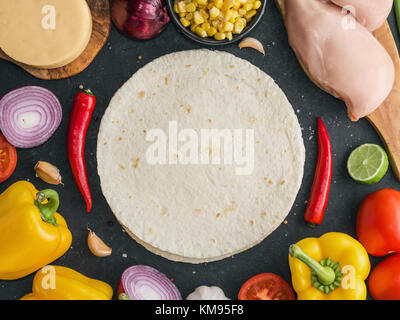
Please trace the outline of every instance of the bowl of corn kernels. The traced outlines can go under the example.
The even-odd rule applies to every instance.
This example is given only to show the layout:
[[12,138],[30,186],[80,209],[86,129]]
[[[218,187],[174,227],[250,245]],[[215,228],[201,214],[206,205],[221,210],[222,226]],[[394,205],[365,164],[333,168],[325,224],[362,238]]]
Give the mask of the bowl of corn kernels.
[[265,10],[267,0],[167,0],[167,2],[171,17],[180,30],[191,39],[202,44],[213,45],[223,45],[237,41],[247,35],[256,25],[260,20]]

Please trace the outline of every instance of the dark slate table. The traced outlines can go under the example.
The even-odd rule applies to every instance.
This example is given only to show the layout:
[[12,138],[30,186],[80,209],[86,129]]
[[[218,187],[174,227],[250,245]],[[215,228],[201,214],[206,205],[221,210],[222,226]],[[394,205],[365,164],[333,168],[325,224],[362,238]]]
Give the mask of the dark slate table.
[[[57,95],[63,107],[63,122],[51,139],[40,147],[32,149],[18,150],[18,163],[16,171],[10,179],[0,185],[0,193],[17,180],[28,179],[39,189],[49,186],[34,176],[33,167],[38,160],[48,161],[60,168],[65,185],[54,188],[60,193],[61,205],[59,211],[66,219],[73,235],[72,246],[68,252],[54,263],[72,268],[90,277],[106,281],[116,290],[121,273],[130,265],[141,264],[153,266],[172,278],[184,297],[199,285],[215,285],[223,288],[228,297],[236,298],[241,285],[250,277],[259,273],[268,272],[276,273],[290,282],[290,272],[287,259],[289,245],[305,237],[317,237],[329,231],[343,232],[355,236],[355,224],[358,206],[368,194],[386,187],[399,188],[399,183],[390,170],[380,183],[370,186],[359,185],[348,176],[346,169],[347,158],[352,149],[363,143],[381,143],[379,137],[369,123],[364,119],[354,124],[349,120],[343,103],[318,89],[304,74],[287,42],[287,36],[281,18],[273,1],[269,1],[263,18],[252,34],[265,45],[266,57],[251,49],[239,49],[236,44],[218,48],[232,53],[253,63],[272,77],[284,91],[294,108],[301,124],[306,151],[305,172],[300,192],[285,224],[281,226],[259,245],[245,252],[218,262],[196,265],[172,262],[149,252],[129,237],[115,219],[101,192],[96,166],[96,151],[97,135],[102,116],[114,92],[140,68],[157,57],[171,52],[204,47],[182,36],[172,22],[158,38],[146,42],[135,41],[123,35],[113,26],[107,43],[91,65],[81,74],[65,80],[45,81],[36,79],[9,62],[0,61],[0,97],[11,90],[24,85],[38,85],[49,89]],[[72,177],[66,153],[66,133],[72,99],[80,84],[94,92],[98,101],[87,137],[86,151],[88,170],[91,183],[94,204],[92,213],[87,215],[85,205]],[[322,116],[332,140],[334,160],[333,177],[330,198],[323,225],[312,229],[303,222],[303,215],[313,178],[317,154],[316,123],[317,116]],[[17,299],[31,291],[33,274],[22,279],[11,281],[0,281],[0,299]],[[106,258],[97,258],[90,253],[87,244],[87,225],[103,238],[113,249],[113,254]],[[389,20],[398,44],[398,35],[393,12]],[[373,266],[380,260],[371,258]]]

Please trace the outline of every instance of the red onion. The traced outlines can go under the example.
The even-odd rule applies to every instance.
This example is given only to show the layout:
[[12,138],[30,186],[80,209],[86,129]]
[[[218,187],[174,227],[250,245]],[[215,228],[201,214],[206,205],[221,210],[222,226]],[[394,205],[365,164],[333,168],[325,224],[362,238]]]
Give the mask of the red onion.
[[164,0],[112,0],[111,10],[112,20],[117,28],[124,33],[134,38],[143,40],[153,38],[162,32],[166,27],[170,19],[168,15]]
[[151,267],[142,265],[137,265],[126,269],[122,275],[118,291],[119,299],[124,300],[128,299],[133,300],[182,300],[181,294],[174,284],[163,274],[159,271]]
[[26,86],[12,91],[5,95],[0,101],[0,128],[3,134],[10,143],[16,147],[23,148],[29,148],[39,146],[48,140],[59,126],[62,118],[62,109],[59,101],[55,95],[47,89],[35,86]]

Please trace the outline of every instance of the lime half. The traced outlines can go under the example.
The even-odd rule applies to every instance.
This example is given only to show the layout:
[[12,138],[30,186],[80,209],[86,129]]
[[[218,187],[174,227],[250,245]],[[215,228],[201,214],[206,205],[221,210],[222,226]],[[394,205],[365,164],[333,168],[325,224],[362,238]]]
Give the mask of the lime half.
[[381,146],[374,144],[363,144],[352,151],[348,159],[347,165],[347,169],[350,176],[356,181],[365,184],[371,184],[379,182],[387,172],[389,164],[387,153],[385,151]]

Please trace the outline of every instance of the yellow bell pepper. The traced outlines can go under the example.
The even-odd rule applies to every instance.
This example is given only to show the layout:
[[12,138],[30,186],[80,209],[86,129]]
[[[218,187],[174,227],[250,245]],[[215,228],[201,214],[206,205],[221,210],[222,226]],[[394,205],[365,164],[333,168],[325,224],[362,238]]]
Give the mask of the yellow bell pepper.
[[104,282],[86,277],[78,272],[66,267],[49,265],[51,266],[46,266],[37,272],[33,280],[32,293],[30,293],[21,298],[21,300],[110,300],[113,295],[113,291],[110,285]]
[[38,192],[32,184],[26,181],[19,181],[10,186],[7,190],[0,194],[0,279],[5,280],[19,279],[35,271],[59,258],[69,249],[72,240],[72,236],[63,217],[56,212],[59,205],[59,201],[58,194],[54,190],[48,189]]
[[370,263],[368,255],[365,249],[359,242],[348,235],[341,233],[332,232],[326,234],[319,238],[307,238],[302,240],[296,244],[290,246],[289,253],[289,264],[292,275],[292,283],[299,300],[366,300],[367,292],[365,281],[370,271]]

